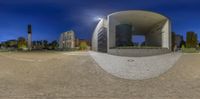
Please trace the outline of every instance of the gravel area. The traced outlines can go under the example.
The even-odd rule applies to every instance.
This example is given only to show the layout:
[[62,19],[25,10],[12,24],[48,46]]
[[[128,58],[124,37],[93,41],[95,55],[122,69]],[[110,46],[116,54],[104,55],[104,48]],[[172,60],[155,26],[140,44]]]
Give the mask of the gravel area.
[[159,55],[155,56],[141,57],[125,57],[112,55],[104,53],[101,53],[90,51],[90,54],[99,65],[100,67],[109,73],[115,76],[122,78],[136,80],[140,80],[147,79],[151,78],[156,77],[164,73],[170,69],[177,61],[180,58],[181,54],[179,53],[174,53]]

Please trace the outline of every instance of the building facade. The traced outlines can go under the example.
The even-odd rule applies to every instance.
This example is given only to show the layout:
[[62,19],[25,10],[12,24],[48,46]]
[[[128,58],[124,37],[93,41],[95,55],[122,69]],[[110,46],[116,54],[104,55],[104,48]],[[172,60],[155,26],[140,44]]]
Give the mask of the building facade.
[[[166,17],[160,14],[153,12],[138,10],[133,10],[129,11],[124,11],[113,13],[107,16],[107,18],[100,21],[94,31],[92,38],[92,50],[101,52],[105,52],[110,54],[126,56],[139,56],[143,54],[144,56],[160,54],[165,53],[167,53],[171,51],[171,24],[170,20]],[[136,36],[144,36],[145,38],[145,46],[149,46],[147,47],[152,49],[143,49],[145,48],[137,49],[123,49],[123,47],[125,47],[134,46],[133,37]]]
[[72,31],[69,31],[65,32],[60,35],[59,44],[59,48],[62,49],[66,49],[64,48],[68,49],[69,48],[70,49],[75,48],[75,35],[74,31],[70,30]]

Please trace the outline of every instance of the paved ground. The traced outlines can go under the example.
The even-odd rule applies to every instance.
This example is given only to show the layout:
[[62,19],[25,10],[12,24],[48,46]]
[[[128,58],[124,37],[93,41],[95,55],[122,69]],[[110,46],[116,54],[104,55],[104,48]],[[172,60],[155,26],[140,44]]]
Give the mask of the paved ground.
[[172,67],[174,66],[174,65],[182,55],[181,53],[171,53],[159,55],[142,57],[127,57],[112,55],[104,53],[94,52],[95,51],[90,51],[89,53],[93,58],[99,66],[107,72],[115,76],[126,79],[137,80],[142,80],[157,77],[162,74],[166,72]]
[[151,79],[138,81],[121,79],[113,76],[107,73],[98,66],[94,61],[87,53],[83,53],[80,55],[76,54],[58,53],[39,52],[27,53],[4,53],[0,53],[0,99],[199,99],[200,95],[200,54],[188,54],[184,55],[179,59],[178,63],[167,72],[159,77]]

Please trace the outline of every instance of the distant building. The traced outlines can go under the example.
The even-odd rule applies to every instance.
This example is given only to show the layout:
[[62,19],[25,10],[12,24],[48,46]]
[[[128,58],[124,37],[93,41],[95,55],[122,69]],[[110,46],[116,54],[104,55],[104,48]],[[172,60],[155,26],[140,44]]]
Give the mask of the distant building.
[[59,47],[60,49],[67,48],[72,49],[70,48],[75,48],[75,35],[74,31],[70,30],[72,31],[69,31],[65,32],[60,35],[59,43]]

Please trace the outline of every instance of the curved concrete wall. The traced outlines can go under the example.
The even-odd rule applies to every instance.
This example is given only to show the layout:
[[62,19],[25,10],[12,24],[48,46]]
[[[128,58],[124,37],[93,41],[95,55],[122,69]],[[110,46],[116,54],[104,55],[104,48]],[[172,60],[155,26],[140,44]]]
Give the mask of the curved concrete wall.
[[[164,16],[153,12],[143,11],[121,11],[123,12],[119,12],[111,14],[108,17],[108,31],[109,35],[108,42],[108,48],[111,48],[116,47],[116,26],[122,24],[130,24],[134,26],[135,30],[139,30],[139,33],[141,33],[141,35],[144,35],[147,39],[149,46],[157,46],[170,49],[170,36],[171,32],[170,27],[170,23],[168,18]],[[137,33],[137,35],[140,35],[140,34]],[[133,35],[134,37],[134,32]],[[152,31],[153,30],[155,31]]]
[[170,20],[167,20],[164,25],[162,29],[162,47],[165,48],[169,48],[167,49],[171,50],[171,45],[172,47],[171,42],[171,24]]
[[[140,49],[143,51],[151,52],[149,53],[152,55],[158,54],[163,52],[164,53],[169,52],[171,49],[171,25],[170,20],[166,17],[160,14],[152,12],[146,11],[134,10],[132,11],[124,11],[113,13],[107,16],[107,20],[104,19],[100,21],[95,30],[93,34],[92,43],[92,50],[97,51],[98,51],[98,32],[102,27],[106,27],[107,29],[107,49],[108,53],[113,53],[115,52],[113,48],[119,47],[117,46],[116,45],[116,27],[122,24],[129,24],[132,26],[132,30],[133,36],[136,35],[145,35],[146,40],[144,41],[147,41],[147,46],[160,47],[164,49],[165,50],[156,49],[151,50],[153,51],[147,51],[151,49]],[[132,53],[134,53],[138,52],[138,48],[137,50],[131,49],[133,50],[127,49],[125,50],[128,51],[136,51]],[[126,54],[125,52],[124,54],[125,49],[123,49],[119,55]],[[154,50],[156,50],[159,52],[154,54]],[[168,48],[168,52],[167,50]]]
[[100,30],[100,29],[104,27],[105,28],[107,28],[107,20],[105,19],[104,19],[100,20],[100,21],[95,29],[93,33],[92,40],[92,50],[97,51],[98,51],[98,34]]

